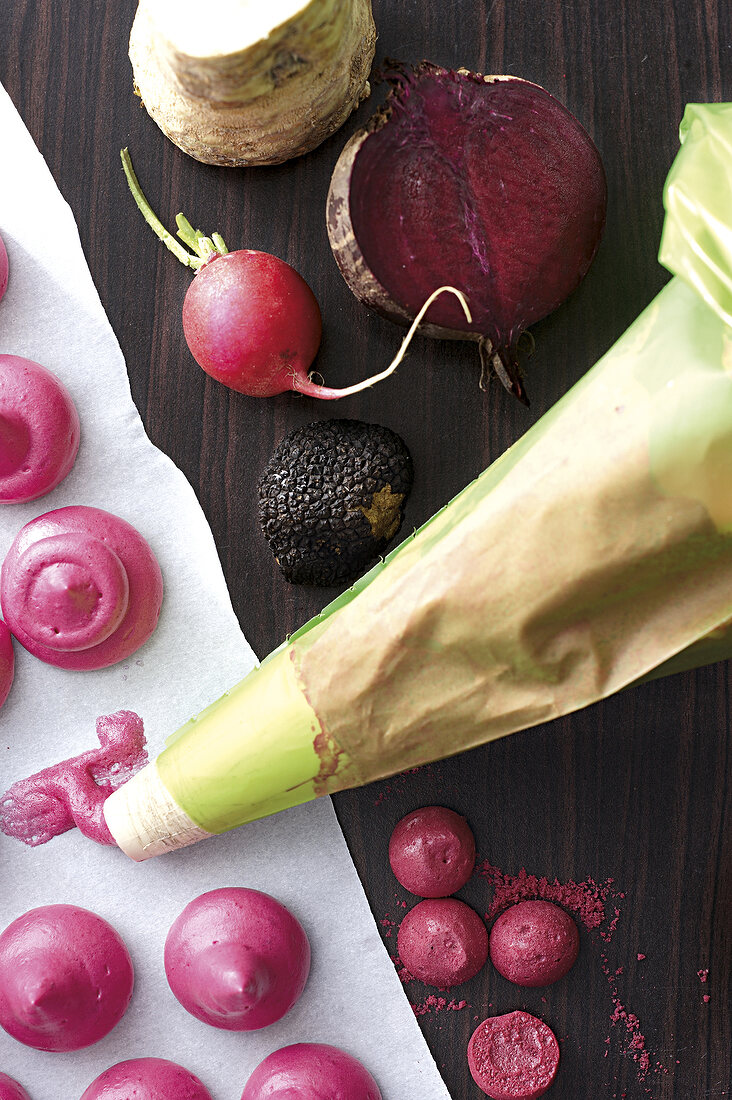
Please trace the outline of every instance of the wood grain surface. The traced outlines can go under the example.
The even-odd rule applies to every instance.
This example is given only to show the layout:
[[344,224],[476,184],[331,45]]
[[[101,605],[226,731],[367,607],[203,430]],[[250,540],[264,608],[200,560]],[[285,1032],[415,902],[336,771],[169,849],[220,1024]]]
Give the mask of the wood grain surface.
[[[126,44],[136,0],[0,0],[0,75],[71,206],[96,285],[125,354],[134,397],[152,440],[186,472],[211,523],[240,623],[260,656],[320,609],[335,592],[292,587],[284,583],[257,527],[255,484],[277,441],[294,426],[339,414],[382,423],[400,432],[412,452],[417,476],[404,529],[420,524],[520,436],[611,345],[668,278],[657,262],[663,180],[677,149],[677,130],[685,102],[732,99],[732,5],[724,0],[374,0],[379,61],[386,56],[523,76],[546,86],[584,122],[602,153],[609,181],[609,217],[599,256],[579,291],[550,318],[532,329],[537,348],[528,368],[530,411],[495,387],[482,394],[474,347],[421,340],[390,382],[334,406],[290,395],[268,400],[247,399],[208,379],[191,360],[182,336],[179,311],[190,276],[151,236],[131,202],[119,164],[119,147],[129,145],[142,184],[166,224],[181,210],[205,230],[220,230],[229,244],[270,250],[294,264],[311,284],[324,310],[325,334],[317,369],[332,386],[353,382],[388,364],[402,333],[355,302],[333,263],[325,232],[324,203],[331,170],[346,139],[372,111],[366,103],[338,134],[309,156],[277,168],[234,170],[197,165],[166,141],[134,97]],[[469,1034],[484,1016],[524,1007],[548,1021],[561,1041],[562,1062],[551,1100],[689,1100],[730,1095],[730,851],[729,756],[732,678],[726,664],[633,689],[589,710],[402,777],[336,798],[338,815],[389,952],[396,953],[396,924],[414,900],[392,878],[387,861],[388,834],[402,814],[420,805],[442,802],[463,813],[474,828],[481,857],[504,869],[580,881],[613,879],[620,915],[611,944],[583,929],[581,958],[568,977],[547,990],[520,990],[490,968],[453,993],[465,1008],[424,1011],[419,1022],[455,1100],[479,1100],[464,1057]],[[621,1003],[638,1018],[651,1061],[644,1081],[623,1018],[612,1027],[612,985],[603,971],[603,951]],[[490,884],[477,876],[462,893],[483,914],[490,904]],[[405,992],[419,1006],[433,991],[412,982]]]

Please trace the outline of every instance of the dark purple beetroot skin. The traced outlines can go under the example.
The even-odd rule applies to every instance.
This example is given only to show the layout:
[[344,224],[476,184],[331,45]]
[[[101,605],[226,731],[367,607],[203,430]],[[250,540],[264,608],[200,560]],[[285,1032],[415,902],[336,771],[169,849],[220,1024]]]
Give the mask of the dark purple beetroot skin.
[[[415,72],[396,74],[389,100],[357,152],[350,172],[349,211],[354,237],[368,269],[396,306],[413,316],[436,287],[447,284],[464,291],[474,320],[468,324],[455,298],[445,294],[428,310],[427,321],[444,329],[465,332],[467,338],[487,337],[507,366],[514,362],[517,340],[527,326],[549,314],[576,288],[590,265],[601,239],[606,207],[606,181],[598,151],[576,118],[543,88],[521,79],[485,78],[477,74],[451,72],[424,62]],[[351,289],[364,300],[344,268],[344,256],[335,253]],[[372,292],[369,301],[379,307]]]

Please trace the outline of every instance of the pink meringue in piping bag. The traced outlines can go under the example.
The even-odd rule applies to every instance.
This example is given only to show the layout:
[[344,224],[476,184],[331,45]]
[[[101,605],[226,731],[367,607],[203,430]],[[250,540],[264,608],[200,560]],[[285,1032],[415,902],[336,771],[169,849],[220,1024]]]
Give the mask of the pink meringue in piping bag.
[[131,655],[148,640],[158,622],[163,588],[159,564],[145,539],[129,523],[99,508],[72,506],[45,513],[23,527],[8,552],[0,576],[0,600],[6,622],[21,645],[44,662],[64,669],[87,670],[105,668]]
[[151,1057],[134,1059],[117,1063],[95,1079],[82,1095],[81,1100],[212,1100],[210,1093],[196,1076],[176,1063],[163,1059]]
[[115,1027],[126,1011],[133,990],[133,969],[128,952],[120,936],[105,920],[88,910],[72,905],[48,905],[31,910],[11,923],[0,936],[0,1026],[17,1041],[36,1049],[54,1052],[79,1050],[99,1041]]
[[273,897],[257,890],[233,887],[212,890],[194,899],[173,923],[166,939],[164,958],[165,970],[172,992],[186,1010],[200,1020],[218,1028],[235,1031],[250,1031],[266,1027],[280,1019],[291,1009],[302,993],[309,973],[311,952],[305,931],[290,911]]
[[0,503],[18,503],[32,501],[50,492],[66,477],[74,465],[80,442],[80,426],[78,414],[68,391],[54,374],[36,362],[18,356],[2,354],[0,358]]

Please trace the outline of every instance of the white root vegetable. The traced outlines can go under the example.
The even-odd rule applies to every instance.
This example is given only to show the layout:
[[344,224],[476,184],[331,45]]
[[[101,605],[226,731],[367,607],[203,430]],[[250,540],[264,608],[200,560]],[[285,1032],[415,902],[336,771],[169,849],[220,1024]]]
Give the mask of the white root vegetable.
[[204,0],[140,0],[129,43],[136,89],[150,115],[167,136],[184,151],[204,163],[234,166],[276,164],[311,151],[339,127],[369,91],[368,77],[374,54],[376,34],[369,0]]

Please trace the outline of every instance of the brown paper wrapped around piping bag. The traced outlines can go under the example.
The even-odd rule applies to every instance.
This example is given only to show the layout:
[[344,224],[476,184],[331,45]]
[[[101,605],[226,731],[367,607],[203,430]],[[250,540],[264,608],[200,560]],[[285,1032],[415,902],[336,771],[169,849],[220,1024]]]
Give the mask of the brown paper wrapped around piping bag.
[[107,801],[107,821],[116,840],[133,858],[143,859],[333,790],[364,783],[460,751],[586,706],[648,675],[661,674],[732,656],[732,105],[688,106],[681,128],[682,148],[667,181],[661,261],[676,275],[604,358],[511,449],[392,554],[293,636],[240,684],[174,735],[161,756]]

